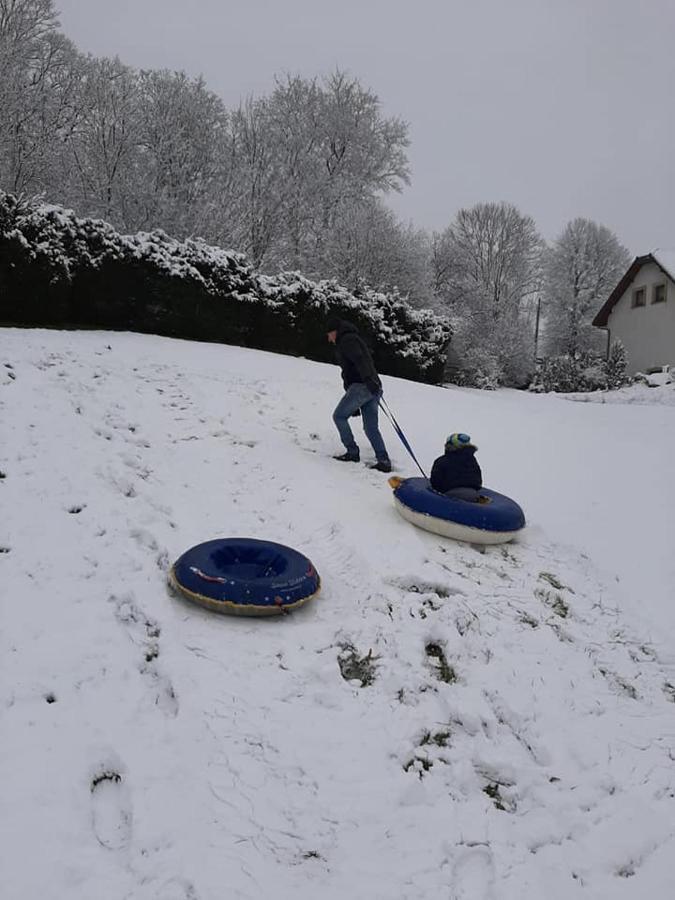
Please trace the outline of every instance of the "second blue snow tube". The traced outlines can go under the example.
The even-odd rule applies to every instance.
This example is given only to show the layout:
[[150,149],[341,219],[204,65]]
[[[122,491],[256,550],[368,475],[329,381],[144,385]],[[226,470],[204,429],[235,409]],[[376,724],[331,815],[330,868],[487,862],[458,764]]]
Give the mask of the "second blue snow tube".
[[272,542],[248,538],[228,538],[209,541],[195,546],[181,555],[169,572],[169,582],[187,598],[218,612],[252,615],[266,615],[282,613],[297,608],[320,591],[320,577],[309,559],[294,549]]

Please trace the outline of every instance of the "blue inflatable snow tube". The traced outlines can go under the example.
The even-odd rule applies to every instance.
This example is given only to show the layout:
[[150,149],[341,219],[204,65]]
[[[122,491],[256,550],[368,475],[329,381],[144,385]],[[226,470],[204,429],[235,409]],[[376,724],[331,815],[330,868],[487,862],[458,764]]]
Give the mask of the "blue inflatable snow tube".
[[434,520],[460,526],[455,535],[451,528],[438,531],[452,537],[466,534],[465,541],[483,535],[487,540],[492,534],[498,543],[502,535],[504,540],[525,527],[525,516],[520,506],[510,498],[487,488],[480,488],[480,502],[470,502],[441,494],[433,490],[428,479],[418,477],[403,480],[394,490],[394,496],[403,514],[407,510],[419,516],[407,518],[430,531],[437,531],[433,526]]
[[320,577],[309,559],[294,549],[277,543],[247,538],[229,538],[213,540],[194,546],[181,555],[170,570],[169,580],[173,587],[189,599],[218,612],[248,615],[269,615],[283,613],[298,607],[316,595],[320,589]]

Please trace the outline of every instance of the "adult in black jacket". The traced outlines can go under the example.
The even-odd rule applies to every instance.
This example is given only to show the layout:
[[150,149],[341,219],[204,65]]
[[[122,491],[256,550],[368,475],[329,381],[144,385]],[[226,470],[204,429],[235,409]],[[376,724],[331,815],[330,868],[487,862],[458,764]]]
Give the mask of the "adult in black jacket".
[[361,415],[365,433],[375,452],[376,463],[370,467],[383,472],[391,472],[391,462],[379,429],[378,418],[379,399],[382,393],[382,385],[368,348],[354,325],[338,318],[330,317],[326,323],[327,340],[335,345],[336,360],[340,366],[345,393],[334,411],[333,418],[346,452],[333,457],[341,461],[356,462],[360,461],[360,451],[348,421],[351,416]]
[[430,480],[432,488],[440,493],[466,500],[477,500],[479,491],[482,486],[482,473],[475,456],[477,448],[472,444],[470,436],[463,433],[453,433],[446,439],[444,455],[436,459],[432,467]]

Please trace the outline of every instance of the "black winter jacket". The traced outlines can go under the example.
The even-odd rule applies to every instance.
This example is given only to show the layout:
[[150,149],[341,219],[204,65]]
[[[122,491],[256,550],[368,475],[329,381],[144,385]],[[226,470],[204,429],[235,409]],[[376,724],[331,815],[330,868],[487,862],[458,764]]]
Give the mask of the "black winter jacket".
[[461,448],[448,450],[440,457],[436,459],[433,465],[430,479],[432,488],[441,493],[445,493],[450,490],[459,487],[468,487],[478,489],[482,488],[482,473],[475,456],[477,448],[471,445]]
[[381,389],[381,383],[373,362],[370,352],[355,326],[348,322],[341,321],[336,335],[335,352],[337,361],[341,368],[343,382],[345,389],[355,383],[366,383]]

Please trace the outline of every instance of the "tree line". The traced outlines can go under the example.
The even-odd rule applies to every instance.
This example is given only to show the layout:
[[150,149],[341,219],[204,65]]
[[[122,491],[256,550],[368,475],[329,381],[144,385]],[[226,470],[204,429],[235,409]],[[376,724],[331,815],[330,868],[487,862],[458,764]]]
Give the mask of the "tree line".
[[340,70],[321,78],[278,77],[270,94],[249,98],[232,110],[200,78],[173,71],[133,69],[120,61],[82,54],[60,30],[53,0],[0,0],[0,187],[15,195],[44,196],[48,201],[73,207],[79,215],[99,217],[126,233],[161,229],[180,239],[200,237],[210,243],[245,253],[263,274],[293,269],[312,279],[334,278],[351,290],[366,288],[402,294],[415,307],[430,307],[450,317],[455,333],[453,349],[463,381],[484,386],[521,383],[532,374],[536,355],[573,355],[601,349],[590,321],[627,266],[629,254],[607,227],[576,218],[550,246],[542,239],[532,218],[507,203],[486,203],[460,210],[445,230],[435,233],[401,222],[385,204],[388,193],[403,190],[410,180],[408,127],[400,118],[384,116],[377,95]]

